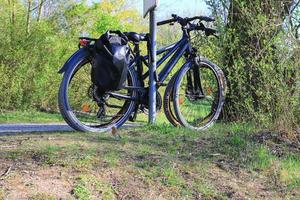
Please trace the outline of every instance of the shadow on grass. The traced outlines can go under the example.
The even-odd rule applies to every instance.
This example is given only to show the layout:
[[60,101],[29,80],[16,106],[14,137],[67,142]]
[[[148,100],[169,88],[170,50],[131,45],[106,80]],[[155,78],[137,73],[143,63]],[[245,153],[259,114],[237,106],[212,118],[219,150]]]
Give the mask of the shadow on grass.
[[[1,157],[19,162],[26,162],[30,160],[43,165],[53,165],[78,169],[110,169],[120,168],[124,170],[128,169],[138,172],[155,181],[157,178],[162,185],[179,187],[182,192],[186,191],[193,193],[187,189],[190,181],[196,184],[197,190],[203,190],[210,185],[205,185],[207,177],[204,173],[215,167],[219,168],[227,173],[234,174],[243,171],[254,173],[259,172],[268,178],[272,186],[276,188],[285,188],[289,191],[300,186],[300,156],[288,151],[288,145],[280,144],[282,153],[278,154],[278,144],[274,138],[277,134],[264,140],[260,140],[262,133],[253,126],[248,124],[244,125],[238,124],[218,124],[214,127],[204,132],[197,132],[181,128],[175,128],[163,125],[159,126],[148,126],[130,129],[124,129],[118,130],[122,138],[115,138],[109,133],[81,133],[75,132],[69,133],[35,134],[13,137],[1,138],[0,145],[8,140],[12,141],[16,149],[0,151]],[[23,138],[32,138],[26,142],[22,143]],[[195,178],[189,174],[196,174],[199,178]]]

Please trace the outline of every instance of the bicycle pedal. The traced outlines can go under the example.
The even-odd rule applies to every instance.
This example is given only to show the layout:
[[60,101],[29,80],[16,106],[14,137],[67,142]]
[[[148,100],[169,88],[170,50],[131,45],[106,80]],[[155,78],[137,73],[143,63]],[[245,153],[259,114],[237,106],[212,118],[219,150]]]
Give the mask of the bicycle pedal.
[[128,121],[133,122],[137,121],[136,120],[136,117],[134,116],[130,116],[128,120]]

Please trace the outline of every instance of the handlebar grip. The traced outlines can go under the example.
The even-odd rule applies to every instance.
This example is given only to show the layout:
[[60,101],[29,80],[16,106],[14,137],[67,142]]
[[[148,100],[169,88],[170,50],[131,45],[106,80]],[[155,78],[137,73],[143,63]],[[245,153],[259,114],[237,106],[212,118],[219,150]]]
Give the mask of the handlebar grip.
[[170,19],[168,20],[162,21],[157,23],[158,27],[159,26],[167,24],[173,23],[177,21],[176,19]]
[[209,28],[205,28],[205,34],[206,36],[215,35],[217,32],[217,30]]

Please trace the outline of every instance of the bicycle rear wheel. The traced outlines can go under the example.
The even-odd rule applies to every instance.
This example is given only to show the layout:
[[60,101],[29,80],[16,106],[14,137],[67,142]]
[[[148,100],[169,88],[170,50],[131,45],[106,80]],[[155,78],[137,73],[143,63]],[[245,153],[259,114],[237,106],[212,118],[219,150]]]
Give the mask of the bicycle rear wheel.
[[66,72],[62,81],[59,92],[59,107],[62,115],[67,123],[76,130],[86,132],[101,132],[109,130],[114,127],[118,128],[125,123],[134,110],[136,103],[133,99],[137,97],[137,92],[129,88],[138,85],[135,71],[130,67],[125,88],[119,91],[112,92],[108,92],[104,94],[98,94],[96,86],[91,81],[91,63],[87,58],[78,62],[78,64]]
[[191,129],[198,130],[202,130],[207,128],[211,126],[218,118],[222,109],[225,99],[225,81],[223,73],[216,65],[205,59],[201,59],[200,64],[191,63],[183,67],[178,73],[177,78],[174,84],[173,96],[174,100],[174,110],[177,118],[180,124]]

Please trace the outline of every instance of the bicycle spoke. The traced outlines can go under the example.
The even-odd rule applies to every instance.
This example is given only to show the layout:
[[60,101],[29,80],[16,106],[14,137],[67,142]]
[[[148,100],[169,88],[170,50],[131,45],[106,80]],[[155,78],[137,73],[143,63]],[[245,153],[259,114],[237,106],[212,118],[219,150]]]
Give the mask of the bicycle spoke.
[[130,112],[127,112],[129,105],[132,110],[133,95],[138,88],[132,85],[132,78],[130,73],[128,74],[128,78],[126,82],[127,86],[123,89],[119,91],[107,93],[103,95],[97,93],[96,89],[91,88],[93,87],[90,76],[90,71],[91,67],[90,63],[86,63],[81,66],[71,75],[71,79],[69,83],[68,90],[68,97],[69,105],[76,119],[80,121],[84,125],[93,128],[100,128],[108,126],[115,123],[119,120],[129,115]]
[[[199,67],[199,72],[195,73],[188,68],[183,68],[180,74],[180,78],[176,84],[174,97],[177,99],[174,102],[174,107],[176,116],[180,121],[182,125],[195,129],[200,129],[205,127],[216,119],[219,113],[220,106],[220,87],[218,79],[218,74],[213,70],[212,66],[205,63],[206,67]],[[197,88],[193,86],[198,85]],[[192,70],[196,70],[193,67]],[[200,77],[193,77],[198,76]]]

